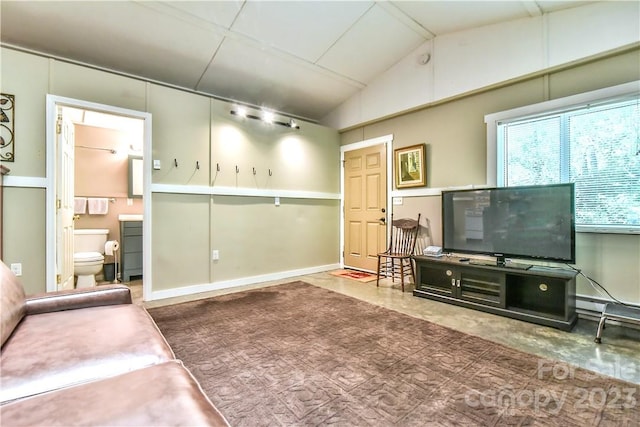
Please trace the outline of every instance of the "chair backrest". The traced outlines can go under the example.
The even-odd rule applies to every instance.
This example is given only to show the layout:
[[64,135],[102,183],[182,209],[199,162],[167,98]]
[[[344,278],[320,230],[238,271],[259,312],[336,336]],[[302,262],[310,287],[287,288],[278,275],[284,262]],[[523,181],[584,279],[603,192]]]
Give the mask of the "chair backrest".
[[418,220],[407,218],[393,220],[393,213],[391,216],[391,227],[388,251],[391,253],[398,254],[412,255],[415,249],[419,228],[419,223],[421,214],[418,214]]

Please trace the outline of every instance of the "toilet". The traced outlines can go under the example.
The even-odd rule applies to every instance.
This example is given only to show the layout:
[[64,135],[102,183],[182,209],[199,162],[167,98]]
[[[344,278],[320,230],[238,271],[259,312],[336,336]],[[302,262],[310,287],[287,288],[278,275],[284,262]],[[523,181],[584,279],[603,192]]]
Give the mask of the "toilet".
[[104,256],[103,254],[109,231],[108,229],[74,229],[74,274],[77,278],[76,288],[96,287],[96,282],[95,275],[102,271],[104,262]]

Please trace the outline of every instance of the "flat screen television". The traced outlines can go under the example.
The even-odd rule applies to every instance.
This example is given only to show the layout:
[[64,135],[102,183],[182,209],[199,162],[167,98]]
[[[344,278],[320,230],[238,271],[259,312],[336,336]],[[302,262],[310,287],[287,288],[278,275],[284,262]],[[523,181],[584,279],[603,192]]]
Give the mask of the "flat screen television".
[[528,264],[505,263],[505,258],[511,258],[569,263],[575,263],[575,216],[574,183],[548,185],[509,187],[442,191],[443,252],[490,255],[496,258],[496,264],[502,266],[528,269]]

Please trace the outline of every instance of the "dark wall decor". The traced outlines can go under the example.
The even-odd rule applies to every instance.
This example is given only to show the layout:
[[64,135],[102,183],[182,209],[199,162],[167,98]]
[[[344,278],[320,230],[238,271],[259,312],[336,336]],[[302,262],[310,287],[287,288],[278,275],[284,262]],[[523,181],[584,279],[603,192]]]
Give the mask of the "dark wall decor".
[[15,144],[14,135],[14,123],[15,101],[15,96],[13,95],[1,93],[0,96],[0,161],[14,162],[14,156]]

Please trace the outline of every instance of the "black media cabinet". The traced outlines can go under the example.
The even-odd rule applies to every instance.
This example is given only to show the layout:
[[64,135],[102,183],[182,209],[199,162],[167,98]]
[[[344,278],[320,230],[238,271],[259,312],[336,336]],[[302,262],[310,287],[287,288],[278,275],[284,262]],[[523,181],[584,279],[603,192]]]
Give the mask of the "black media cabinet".
[[489,265],[479,265],[461,261],[456,257],[441,257],[415,256],[416,268],[416,285],[413,295],[457,305],[570,331],[577,321],[575,305],[576,272],[568,269],[538,267],[534,266],[525,270]]

